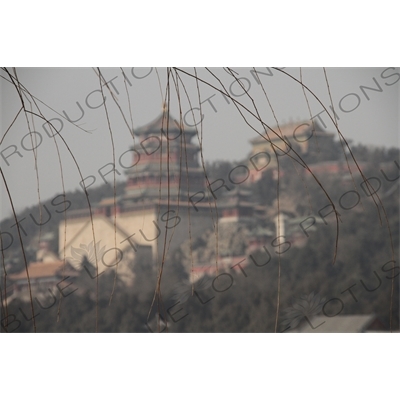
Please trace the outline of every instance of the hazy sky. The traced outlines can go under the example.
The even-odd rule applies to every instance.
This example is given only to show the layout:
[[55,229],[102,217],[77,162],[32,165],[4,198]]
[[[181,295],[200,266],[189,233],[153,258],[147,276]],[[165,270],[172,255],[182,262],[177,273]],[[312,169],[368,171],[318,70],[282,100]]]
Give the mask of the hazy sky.
[[[53,111],[42,103],[38,103],[41,111],[48,119],[55,118],[62,120],[61,134],[77,160],[84,178],[92,174],[96,179],[95,186],[104,183],[98,170],[113,160],[110,134],[99,90],[99,78],[91,68],[22,68],[17,70],[19,80],[35,97],[55,110]],[[342,134],[354,142],[389,147],[399,147],[399,106],[400,68],[330,68],[326,70],[334,106]],[[1,165],[18,211],[26,206],[38,204],[38,179],[41,198],[45,200],[62,192],[62,181],[56,145],[48,126],[37,118],[30,122],[30,129],[37,132],[32,143],[25,116],[21,113],[1,145]],[[246,158],[250,150],[249,140],[258,134],[247,125],[232,102],[210,86],[199,82],[203,116],[203,147],[205,160],[225,159],[234,161]],[[267,125],[274,126],[275,120],[262,89],[265,89],[279,123],[311,119],[301,85],[282,72],[264,67],[256,68],[261,84],[252,68],[232,68],[254,100],[258,111]],[[167,75],[165,68],[124,68],[132,113],[133,127],[138,128],[160,115],[166,90]],[[103,87],[114,140],[117,169],[121,174],[118,178],[123,180],[124,170],[119,164],[119,158],[133,143],[132,137],[108,90]],[[210,69],[214,76],[203,68],[197,68],[198,77],[221,89],[223,84],[232,97],[243,103],[254,112],[254,106],[232,75],[221,68]],[[2,137],[18,112],[20,101],[14,86],[0,78],[0,116]],[[199,101],[195,80],[181,72],[179,84],[181,111],[189,125],[194,123],[190,108],[198,107]],[[329,110],[330,101],[323,68],[303,68],[302,73],[303,82]],[[130,125],[129,104],[121,69],[100,69],[106,80],[111,82],[115,97]],[[66,191],[78,189],[81,178],[64,143],[57,137]],[[171,114],[178,120],[180,114],[175,83],[170,76]],[[312,116],[319,114],[324,108],[307,92]],[[2,188],[2,218],[9,214],[10,209],[4,188]],[[335,132],[327,115],[324,111],[320,116],[320,124],[326,124],[327,130]],[[261,133],[261,125],[243,109],[244,116]],[[300,68],[285,68],[284,71],[299,79]],[[36,174],[34,152],[29,149],[37,145],[38,174]],[[120,160],[125,166],[130,162],[129,152]],[[67,121],[64,113],[80,126],[83,131]],[[193,75],[194,68],[182,68]],[[59,120],[54,120],[54,126],[61,127]],[[195,109],[195,117],[199,119],[199,111]],[[112,173],[105,178],[111,182]],[[9,79],[3,70],[0,75]]]

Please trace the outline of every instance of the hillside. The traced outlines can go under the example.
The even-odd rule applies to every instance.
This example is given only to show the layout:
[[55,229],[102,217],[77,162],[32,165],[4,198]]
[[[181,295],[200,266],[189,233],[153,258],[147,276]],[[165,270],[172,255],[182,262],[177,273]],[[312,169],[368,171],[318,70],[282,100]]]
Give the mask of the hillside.
[[[399,269],[398,265],[399,221],[399,151],[354,146],[354,153],[359,155],[363,171],[382,201],[369,193],[359,174],[339,174],[330,172],[323,161],[314,162],[316,174],[336,206],[340,215],[338,244],[335,263],[336,222],[326,196],[308,172],[300,173],[290,160],[284,159],[281,166],[284,173],[279,179],[280,209],[290,216],[285,244],[276,241],[276,227],[272,218],[277,209],[277,182],[271,174],[265,173],[258,181],[246,184],[246,196],[256,205],[257,219],[254,224],[220,224],[218,234],[210,231],[195,239],[184,242],[180,249],[168,254],[168,262],[175,268],[164,271],[162,283],[163,305],[159,311],[171,332],[274,332],[278,290],[280,286],[280,304],[279,331],[294,328],[296,318],[323,312],[327,319],[339,314],[375,314],[388,330],[392,313],[392,329],[399,328]],[[63,299],[60,320],[56,323],[58,306],[43,306],[50,303],[49,297],[35,305],[37,329],[43,332],[89,332],[95,330],[95,312],[97,303],[99,318],[99,332],[154,332],[155,313],[147,322],[147,315],[152,301],[157,278],[157,269],[152,269],[146,257],[135,259],[136,278],[133,287],[127,287],[118,282],[113,292],[114,274],[104,274],[99,279],[100,288],[98,301],[95,295],[95,280],[88,278],[83,269],[76,284],[77,292]],[[25,220],[23,236],[28,262],[34,260],[39,235],[53,234],[52,250],[57,252],[58,226],[64,217],[63,209],[67,203],[54,198],[43,203],[49,213],[40,230],[38,224],[38,207],[30,207],[17,216],[19,221]],[[8,272],[15,272],[25,268],[13,220],[8,219],[1,222],[1,232],[11,232],[14,240],[3,253]],[[19,315],[12,328],[20,332],[33,330],[31,319],[21,316],[21,308],[29,316],[29,304],[15,300],[8,305],[8,314]],[[192,266],[198,264],[214,265],[217,253],[221,263],[218,277],[205,275],[192,286],[190,282]],[[211,180],[224,178],[237,164],[224,162],[206,166]],[[65,194],[71,211],[86,207],[86,198],[81,191]],[[93,204],[112,194],[112,188],[107,185],[89,191],[89,197]],[[239,257],[245,268],[223,269],[224,257]],[[264,242],[254,245],[254,232],[261,232]],[[233,191],[215,201],[217,206],[232,195]],[[117,187],[117,194],[122,193],[123,184]],[[395,247],[393,264],[391,242]],[[93,274],[95,266],[88,264]],[[292,241],[300,237],[299,242]]]

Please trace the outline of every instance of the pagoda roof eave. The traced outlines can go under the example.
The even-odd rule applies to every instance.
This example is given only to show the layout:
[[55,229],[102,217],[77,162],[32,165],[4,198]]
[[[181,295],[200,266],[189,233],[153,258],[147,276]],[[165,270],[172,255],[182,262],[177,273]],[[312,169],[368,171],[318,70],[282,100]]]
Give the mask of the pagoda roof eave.
[[188,128],[184,125],[183,121],[178,122],[178,121],[170,115],[169,110],[160,114],[159,116],[149,123],[135,130],[135,134],[139,136],[147,136],[153,134],[159,134],[163,132],[166,134],[169,133],[176,133],[185,132],[186,135],[192,135],[196,134],[196,130]]

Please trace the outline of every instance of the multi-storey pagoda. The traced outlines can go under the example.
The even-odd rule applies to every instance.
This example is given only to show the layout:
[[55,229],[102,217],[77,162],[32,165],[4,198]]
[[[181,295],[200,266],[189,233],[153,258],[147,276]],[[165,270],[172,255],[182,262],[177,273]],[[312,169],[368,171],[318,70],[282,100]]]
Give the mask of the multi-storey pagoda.
[[189,237],[193,237],[214,226],[210,215],[209,204],[205,202],[194,207],[190,201],[191,196],[197,193],[201,196],[206,193],[204,172],[198,161],[199,145],[195,143],[196,130],[189,129],[172,117],[165,106],[161,115],[147,125],[135,131],[135,140],[131,151],[133,155],[132,166],[127,173],[127,182],[123,195],[117,198],[104,198],[99,203],[92,205],[92,218],[89,209],[74,211],[67,214],[67,225],[62,221],[59,228],[59,238],[60,258],[68,257],[74,265],[71,255],[77,259],[75,265],[78,269],[85,255],[83,249],[96,246],[97,260],[99,272],[111,269],[118,264],[118,274],[129,283],[135,275],[132,268],[137,251],[146,252],[146,257],[152,261],[155,266],[164,258],[166,245],[171,252]]

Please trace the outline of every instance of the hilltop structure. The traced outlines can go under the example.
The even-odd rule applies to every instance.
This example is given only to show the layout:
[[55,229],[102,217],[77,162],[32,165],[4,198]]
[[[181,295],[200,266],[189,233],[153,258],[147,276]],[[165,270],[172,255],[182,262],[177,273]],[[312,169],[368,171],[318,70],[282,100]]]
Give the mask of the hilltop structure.
[[[134,279],[133,265],[136,256],[139,251],[156,266],[165,258],[166,251],[171,251],[178,247],[187,237],[193,237],[213,226],[207,201],[198,205],[195,211],[189,200],[195,193],[206,193],[204,173],[198,161],[199,146],[192,142],[197,130],[189,129],[171,117],[168,109],[164,107],[162,114],[147,125],[142,127],[135,132],[135,143],[131,150],[133,157],[132,167],[127,173],[127,182],[123,195],[117,198],[105,198],[98,203],[92,206],[92,218],[89,209],[80,210],[68,213],[66,228],[63,220],[59,227],[59,258],[67,258],[76,268],[80,267],[85,256],[97,268],[99,273],[118,267],[118,276],[129,285]],[[88,254],[88,245],[91,245],[92,253]]]
[[[248,164],[251,174],[251,181],[254,182],[261,178],[263,171],[262,167],[268,164],[270,170],[277,167],[276,155],[282,156],[293,150],[307,163],[316,163],[322,161],[326,162],[329,161],[337,160],[341,152],[339,143],[335,141],[335,134],[324,131],[320,126],[317,121],[300,121],[276,126],[251,140],[252,147],[249,159],[253,161]],[[296,158],[295,152],[292,152],[292,156]],[[322,155],[323,159],[319,159]],[[275,179],[277,177],[275,172]]]

